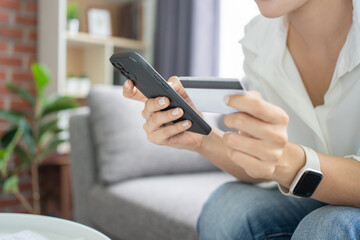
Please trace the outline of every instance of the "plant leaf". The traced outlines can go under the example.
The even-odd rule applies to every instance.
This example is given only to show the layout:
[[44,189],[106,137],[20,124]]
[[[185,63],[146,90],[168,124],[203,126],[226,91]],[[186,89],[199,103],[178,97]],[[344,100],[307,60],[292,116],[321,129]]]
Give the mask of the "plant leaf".
[[67,6],[67,19],[69,20],[74,19],[78,19],[78,4],[76,3],[68,3]]
[[37,93],[37,96],[43,96],[43,91],[47,84],[48,85],[49,83],[51,78],[50,76],[50,72],[48,68],[44,65],[35,63],[31,65],[32,72],[35,80],[35,85]]
[[16,146],[20,140],[24,132],[23,128],[19,127],[20,128],[14,127],[16,128],[11,129],[2,137],[1,142],[3,145],[3,139],[4,141],[4,146],[1,152],[0,157],[2,161],[5,165],[5,171],[6,169],[6,165],[10,159],[11,155],[13,152]]
[[49,144],[52,140],[56,138],[61,139],[68,140],[58,135],[61,133],[65,131],[66,130],[57,127],[56,128],[48,131],[44,133],[42,137],[38,140],[37,145],[41,147],[39,148],[43,148]]
[[9,151],[6,149],[1,149],[0,152],[0,171],[2,175],[2,176],[6,176],[7,167],[7,163],[9,158]]
[[18,127],[14,126],[16,127],[14,127],[10,129],[6,132],[5,132],[1,138],[1,147],[4,148],[5,148],[10,144],[14,137],[18,129]]
[[[23,140],[25,144],[29,149],[32,154],[34,154],[36,149],[35,141],[33,136],[32,127],[29,123],[27,123],[25,119],[17,116],[18,115],[12,115],[13,113],[9,114],[9,116],[6,112],[5,116],[6,115],[7,119],[16,124],[16,126],[11,129],[6,133],[4,135],[1,140],[1,145],[5,147],[9,142],[11,138],[14,134],[14,128],[20,130],[23,135]],[[2,114],[5,111],[0,111],[0,119]]]
[[54,131],[55,134],[57,134],[65,131],[65,129],[60,128],[56,128]]
[[11,91],[16,94],[20,97],[22,98],[32,105],[35,105],[36,101],[34,97],[30,94],[30,92],[23,88],[20,88],[14,85],[13,83],[9,82],[6,85],[7,88]]
[[24,117],[19,113],[14,112],[12,111],[8,111],[0,110],[0,118],[1,118],[5,119],[14,124],[17,126],[24,128],[26,127],[27,123]]
[[[1,171],[2,176],[6,176],[7,174],[7,166],[12,154],[13,153],[16,146],[20,140],[23,134],[23,128],[15,128],[8,131],[6,138],[6,147],[2,148],[0,153]],[[0,139],[3,140],[4,138]]]
[[29,164],[29,165],[31,164],[31,160],[27,152],[20,146],[16,146],[14,150],[14,153],[18,156],[21,161],[22,166],[24,164]]
[[49,114],[58,112],[59,111],[68,109],[75,108],[78,106],[75,99],[71,97],[63,96],[57,96],[53,98],[48,101],[50,102],[45,103],[44,108],[43,106],[42,116],[45,116]]
[[14,193],[19,192],[19,188],[18,186],[19,180],[18,176],[14,175],[5,180],[3,187],[4,192],[10,193]]
[[58,123],[58,119],[54,119],[54,120],[49,121],[41,125],[39,129],[38,137],[39,141],[38,139],[39,142],[41,138],[46,132],[50,131],[52,132],[56,130],[57,128]]
[[31,155],[35,154],[36,148],[36,143],[33,134],[31,126],[30,126],[25,129],[23,137],[24,144],[28,147],[29,150]]
[[58,145],[64,142],[65,142],[65,140],[59,139],[54,139],[54,140],[50,142],[42,152],[38,158],[39,162],[43,161],[42,160],[56,149]]

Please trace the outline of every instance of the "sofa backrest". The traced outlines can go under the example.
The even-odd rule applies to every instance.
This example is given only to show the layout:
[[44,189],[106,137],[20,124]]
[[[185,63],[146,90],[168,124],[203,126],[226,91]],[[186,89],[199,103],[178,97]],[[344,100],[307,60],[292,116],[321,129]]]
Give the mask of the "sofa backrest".
[[90,112],[88,108],[84,108],[79,111],[78,109],[71,114],[69,127],[70,135],[71,150],[70,152],[72,185],[74,210],[73,215],[74,219],[78,222],[91,226],[88,215],[89,211],[88,200],[90,191],[97,182],[96,150],[94,146],[93,138],[91,134],[90,125]]
[[141,115],[144,103],[127,99],[122,96],[122,87],[106,86],[96,86],[91,91],[88,97],[88,104],[91,110],[90,117],[90,126],[93,132],[94,143],[96,150],[99,175],[101,182],[109,184],[129,179],[148,176],[197,172],[212,171],[218,170],[214,165],[198,154],[190,151],[176,149],[165,146],[158,146],[148,141],[143,126],[145,121]]

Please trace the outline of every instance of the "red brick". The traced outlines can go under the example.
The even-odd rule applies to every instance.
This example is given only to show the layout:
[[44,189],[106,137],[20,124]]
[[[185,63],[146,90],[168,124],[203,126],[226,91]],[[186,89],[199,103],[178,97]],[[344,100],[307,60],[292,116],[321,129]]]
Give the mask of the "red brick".
[[0,80],[6,80],[6,73],[2,71],[0,71]]
[[13,73],[12,76],[12,80],[16,81],[20,81],[24,80],[29,81],[33,81],[33,77],[31,73]]
[[0,0],[0,8],[4,8],[19,9],[21,8],[21,1],[17,0]]
[[15,20],[17,24],[33,25],[36,25],[37,22],[36,17],[30,17],[20,16],[16,16],[16,19]]
[[24,59],[23,66],[24,66],[28,68],[30,68],[30,67],[32,64],[37,62],[36,58],[36,54],[27,54],[28,58],[24,58],[23,61]]
[[[7,125],[9,125],[9,122],[6,120],[2,118],[0,118],[0,124],[1,122],[0,128],[1,132],[0,135],[1,137],[2,133],[6,131],[8,126],[5,126],[4,128],[4,124]],[[5,110],[3,109],[8,110],[6,109],[5,108],[5,102],[4,100],[0,100],[0,104],[1,108],[0,109],[1,109]],[[1,192],[1,186],[0,188],[0,194]]]
[[36,12],[37,10],[37,4],[36,3],[32,3],[28,2],[27,5],[26,10],[32,12]]
[[36,94],[36,90],[34,82],[30,87],[29,85],[27,89],[31,94],[35,95]]
[[9,20],[9,15],[8,14],[4,12],[0,12],[0,22],[8,22]]
[[9,213],[14,213],[23,214],[27,214],[29,213],[24,206],[20,205],[22,206],[19,206],[16,208],[15,209],[13,208],[10,209]]
[[10,37],[15,38],[21,38],[23,37],[23,33],[22,30],[18,29],[11,28],[5,27],[0,27],[0,36]]
[[31,182],[26,182],[28,183],[20,183],[19,186],[20,191],[32,190],[32,186]]
[[0,86],[0,94],[12,94],[12,92],[7,89],[6,86]]
[[[21,211],[19,210],[23,208],[23,207],[21,203],[16,197],[15,195],[11,195],[14,196],[8,199],[1,199],[0,202],[0,208],[4,208],[6,207],[11,208],[11,212],[18,212],[13,208],[20,209],[17,211]],[[26,199],[31,203],[33,199],[32,197],[27,197]]]
[[31,40],[35,40],[33,41],[37,40],[37,32],[35,31],[30,31],[29,34],[29,39]]
[[14,195],[14,197],[9,199],[3,200],[0,201],[0,207],[7,207],[21,204],[21,203]]
[[31,107],[31,105],[27,102],[23,100],[12,100],[10,103],[10,108],[13,110],[21,110],[30,109]]
[[22,60],[20,58],[12,57],[0,57],[0,65],[15,66],[22,66]]
[[36,52],[36,47],[32,45],[20,44],[15,44],[13,49],[14,49],[15,52],[27,53],[31,53],[35,54]]
[[0,51],[6,51],[7,49],[7,43],[5,42],[0,42]]

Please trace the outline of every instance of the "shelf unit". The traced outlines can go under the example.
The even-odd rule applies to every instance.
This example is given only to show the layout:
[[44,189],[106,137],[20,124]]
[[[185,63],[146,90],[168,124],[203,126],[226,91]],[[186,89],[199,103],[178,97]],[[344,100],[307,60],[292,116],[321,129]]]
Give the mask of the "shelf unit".
[[[139,0],[135,1],[127,0],[105,0],[101,1],[87,0],[39,0],[38,5],[39,9],[38,14],[38,61],[47,65],[52,73],[52,81],[47,93],[50,94],[55,93],[66,94],[66,80],[68,75],[87,75],[91,81],[91,84],[113,84],[113,68],[108,59],[114,52],[125,51],[136,51],[143,55],[151,64],[153,61],[153,49],[156,9],[156,0]],[[114,6],[132,2],[137,2],[141,1],[143,4],[143,25],[142,40],[136,40],[119,37],[97,37],[86,33],[84,27],[80,28],[80,33],[73,35],[66,31],[66,8],[68,1],[93,6],[95,2],[101,4],[107,4]]]
[[80,44],[91,45],[95,45],[110,46],[120,48],[125,48],[131,50],[139,50],[143,51],[147,48],[145,42],[137,40],[130,39],[118,37],[113,37],[103,38],[91,35],[87,33],[81,32],[79,32],[79,33],[75,35],[68,33],[66,33],[66,37],[68,45],[76,45]]

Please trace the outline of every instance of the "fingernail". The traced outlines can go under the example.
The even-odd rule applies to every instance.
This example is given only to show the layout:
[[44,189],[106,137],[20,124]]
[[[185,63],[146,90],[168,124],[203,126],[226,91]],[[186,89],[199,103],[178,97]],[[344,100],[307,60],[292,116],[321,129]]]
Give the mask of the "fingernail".
[[225,103],[226,104],[230,103],[229,102],[229,98],[230,98],[228,95],[224,97],[223,100]]
[[189,125],[189,121],[187,120],[188,121],[184,121],[182,124],[183,127],[188,127]]
[[158,101],[159,105],[162,105],[160,106],[165,105],[165,97],[161,97]]
[[168,85],[172,86],[173,84],[173,82],[168,81],[168,83],[167,81]]
[[124,84],[124,87],[127,89],[129,89],[129,84],[127,80]]
[[176,116],[180,113],[179,112],[178,108],[177,108],[173,110],[172,113],[173,116]]

